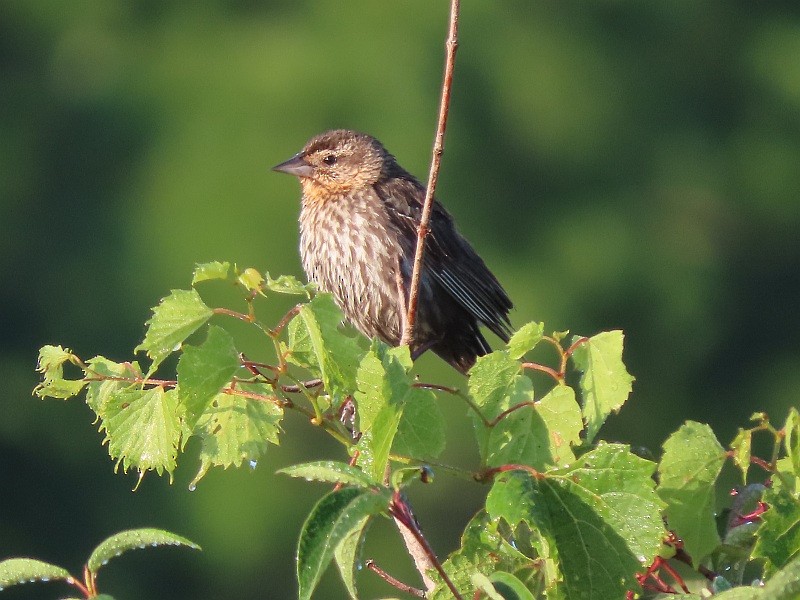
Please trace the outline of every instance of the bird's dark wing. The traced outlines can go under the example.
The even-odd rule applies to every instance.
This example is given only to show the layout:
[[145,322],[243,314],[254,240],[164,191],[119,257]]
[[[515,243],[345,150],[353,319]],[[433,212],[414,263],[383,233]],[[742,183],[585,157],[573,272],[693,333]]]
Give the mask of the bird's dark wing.
[[[454,300],[505,342],[510,338],[511,331],[508,313],[513,304],[500,284],[468,242],[456,230],[452,218],[440,204],[435,203],[431,214],[429,235],[426,242],[425,265],[431,275]],[[376,185],[375,189],[386,205],[393,223],[409,242],[410,255],[413,256],[424,197],[424,187],[411,176],[404,172]]]

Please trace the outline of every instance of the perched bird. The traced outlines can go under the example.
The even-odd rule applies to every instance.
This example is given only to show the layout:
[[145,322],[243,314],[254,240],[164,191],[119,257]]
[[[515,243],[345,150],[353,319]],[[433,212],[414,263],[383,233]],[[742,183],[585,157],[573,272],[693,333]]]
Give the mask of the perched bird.
[[[300,251],[305,274],[324,291],[331,293],[348,320],[367,337],[377,337],[394,346],[400,343],[404,327],[419,224],[426,190],[421,183],[401,167],[379,141],[369,135],[347,130],[332,130],[312,138],[298,154],[272,169],[299,177],[302,189],[302,205],[300,215]],[[511,334],[508,313],[513,306],[506,293],[480,257],[454,227],[453,219],[437,200],[433,206],[421,275],[414,336],[410,346],[414,359],[429,349],[465,374],[478,357],[492,351],[479,329],[481,323],[506,342]]]

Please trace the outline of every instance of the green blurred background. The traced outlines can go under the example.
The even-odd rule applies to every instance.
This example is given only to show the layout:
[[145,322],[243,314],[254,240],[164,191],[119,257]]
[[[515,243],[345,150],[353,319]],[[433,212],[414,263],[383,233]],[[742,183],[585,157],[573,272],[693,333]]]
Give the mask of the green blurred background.
[[[191,494],[186,488],[197,467],[191,444],[171,487],[166,478],[148,477],[134,494],[135,476],[116,474],[84,403],[33,400],[35,353],[45,343],[63,343],[85,358],[97,354],[124,361],[142,337],[149,309],[172,288],[188,286],[193,263],[216,259],[301,276],[297,248],[298,184],[268,168],[294,154],[311,135],[332,127],[358,128],[379,137],[407,169],[425,178],[437,111],[448,7],[445,0],[316,2],[108,0],[75,1],[1,0],[0,9],[0,369],[4,389],[0,433],[0,557],[30,555],[78,570],[89,550],[107,534],[139,525],[169,528],[202,544],[204,553],[161,548],[116,559],[100,574],[100,588],[121,599],[290,598],[294,594],[293,553],[304,516],[325,488],[273,475],[279,466],[341,452],[292,414],[284,441],[253,470],[211,472]],[[726,443],[754,410],[765,410],[780,420],[800,395],[800,240],[800,6],[797,2],[558,2],[473,0],[464,3],[455,85],[439,195],[515,301],[514,323],[543,320],[549,328],[588,334],[615,327],[626,330],[626,363],[637,378],[632,399],[604,430],[605,437],[647,446],[657,454],[665,437],[686,419],[706,421]],[[441,554],[450,551],[485,490],[439,474],[434,485],[416,491],[413,499],[423,525]],[[440,403],[452,425],[448,460],[469,466],[475,458],[464,407],[446,396]],[[370,553],[401,577],[413,578],[392,526],[377,523]],[[423,357],[419,369],[424,379],[462,386],[464,381],[433,357]],[[54,598],[66,588],[51,584],[10,589],[1,598]],[[362,577],[367,595],[392,594],[382,583]],[[332,573],[319,597],[344,597]],[[286,305],[278,302],[266,319],[277,319]]]

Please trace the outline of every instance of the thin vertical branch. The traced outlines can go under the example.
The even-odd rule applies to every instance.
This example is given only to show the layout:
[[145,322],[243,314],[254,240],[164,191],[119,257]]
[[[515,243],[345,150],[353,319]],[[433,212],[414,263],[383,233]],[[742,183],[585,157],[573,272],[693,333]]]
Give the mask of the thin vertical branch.
[[[456,52],[458,47],[458,23],[460,7],[460,0],[451,0],[448,36],[446,40],[446,58],[436,134],[424,204],[417,232],[417,241],[403,332],[401,340],[401,345],[410,345],[413,340],[423,259],[433,204],[434,194],[444,148],[444,139],[448,117]],[[436,585],[427,572],[432,569],[437,570],[454,593],[455,598],[461,598],[447,576],[418,528],[397,514],[393,514],[394,520],[428,592]]]
[[456,52],[458,47],[458,25],[460,5],[460,0],[451,0],[449,30],[446,42],[446,59],[438,118],[438,122],[425,198],[419,225],[412,275],[408,298],[407,313],[401,344],[408,345],[412,342],[414,335],[420,280],[427,235],[429,231],[429,223],[433,205],[434,194],[444,148],[444,138],[447,124]]

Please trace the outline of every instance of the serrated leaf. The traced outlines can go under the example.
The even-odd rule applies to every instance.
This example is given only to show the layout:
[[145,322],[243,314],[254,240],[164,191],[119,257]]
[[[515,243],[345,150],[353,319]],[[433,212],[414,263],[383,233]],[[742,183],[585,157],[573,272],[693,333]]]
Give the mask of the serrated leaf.
[[237,281],[247,290],[251,292],[259,292],[264,282],[263,276],[254,268],[247,268],[238,274]]
[[571,447],[572,443],[576,445],[581,443],[580,433],[583,429],[580,407],[577,402],[574,390],[567,386],[556,386],[541,399],[535,403],[536,410],[543,420],[548,430],[550,439],[551,453],[554,459],[554,464],[561,465],[572,461],[574,457]]
[[542,339],[544,335],[544,323],[531,322],[524,325],[513,334],[507,345],[507,349],[510,357],[514,359],[519,359],[534,348]]
[[404,402],[404,408],[393,446],[393,451],[402,455],[424,460],[437,458],[445,448],[445,422],[435,396],[430,390],[411,388]]
[[357,383],[358,391],[355,395],[358,407],[359,428],[363,434],[357,447],[361,453],[360,464],[375,482],[382,480],[405,406],[416,397],[422,397],[421,391],[413,388],[407,372],[408,364],[400,350],[407,356],[408,348],[390,348],[381,342],[374,341],[370,350],[363,358],[357,372]]
[[296,295],[303,295],[310,296],[310,293],[317,287],[312,284],[302,284],[295,276],[281,275],[274,280],[267,272],[266,276],[265,287],[269,290],[278,293]]
[[629,590],[638,589],[635,574],[649,562],[659,549],[664,532],[661,516],[662,505],[653,489],[652,473],[655,465],[632,454],[626,446],[602,444],[594,450],[582,456],[575,465],[552,471],[538,477],[518,472],[503,475],[496,480],[486,502],[487,511],[494,517],[501,517],[511,524],[526,522],[547,540],[551,557],[555,559],[563,575],[563,586],[566,598],[620,598]]
[[623,331],[615,330],[600,333],[590,338],[576,348],[572,355],[572,359],[577,369],[582,371],[580,382],[583,399],[583,413],[586,424],[586,442],[591,442],[606,419],[612,412],[618,411],[627,399],[631,391],[634,378],[628,373],[622,360],[623,344]]
[[26,558],[11,558],[0,562],[0,590],[15,585],[38,581],[62,580],[73,581],[73,578],[67,570],[59,566],[34,559]]
[[720,544],[714,514],[716,509],[715,492],[715,483],[726,458],[725,452],[710,428],[706,425],[688,420],[678,431],[670,436],[664,444],[664,452],[659,466],[660,482],[657,493],[667,504],[666,515],[669,528],[675,531],[683,541],[686,550],[697,564]]
[[211,318],[213,312],[202,300],[195,289],[189,290],[172,290],[170,295],[162,299],[158,305],[152,309],[153,315],[146,323],[148,328],[142,343],[134,349],[135,353],[143,350],[152,361],[150,372],[154,372],[160,363],[170,354],[190,335],[198,329]]
[[355,339],[342,332],[339,328],[343,315],[329,294],[320,294],[299,309],[298,315],[292,319],[288,326],[289,340],[289,353],[287,360],[308,369],[314,374],[322,378],[326,392],[337,395],[352,394],[356,386],[356,372],[364,352],[358,345]]
[[342,462],[334,461],[316,461],[279,469],[277,473],[288,475],[292,477],[304,478],[309,481],[317,481],[356,486],[362,488],[369,488],[374,486],[375,482],[368,477],[361,469]]
[[739,428],[737,435],[730,444],[731,449],[733,452],[733,458],[734,462],[739,469],[742,475],[742,484],[746,486],[747,480],[747,475],[750,465],[752,438],[752,431],[748,429]]
[[104,441],[108,443],[109,455],[127,471],[131,466],[139,471],[155,470],[159,475],[164,471],[171,474],[176,465],[177,448],[181,432],[177,410],[178,404],[176,390],[165,391],[160,386],[145,390],[130,388],[120,390],[110,395],[106,405],[105,417],[102,421],[101,430],[105,430],[106,436]]
[[202,263],[196,264],[193,274],[191,285],[194,285],[203,281],[214,280],[227,279],[230,269],[230,262],[211,261],[213,262]]
[[78,394],[88,382],[81,379],[74,380],[63,378],[63,365],[74,360],[71,350],[59,346],[45,345],[39,350],[38,362],[36,370],[42,374],[44,380],[33,389],[34,394],[41,398],[47,397],[61,399],[67,399]]
[[758,531],[757,541],[753,553],[753,557],[765,557],[768,562],[765,569],[766,575],[771,575],[794,560],[800,558],[800,498],[789,490],[782,486],[777,489],[769,488],[765,491],[763,499],[769,507],[762,515],[762,524]]
[[[89,382],[86,394],[86,403],[99,417],[103,417],[106,404],[111,396],[125,388],[131,386],[130,382],[107,379],[108,380],[93,381]],[[138,365],[129,363],[118,363],[101,356],[96,356],[86,361],[88,369],[86,373],[87,377],[105,377],[114,378],[125,377],[129,378],[139,376]]]
[[144,528],[124,531],[109,537],[94,549],[87,562],[88,571],[96,574],[100,567],[104,565],[111,559],[129,550],[166,545],[183,546],[199,550],[200,546],[182,536],[163,530],[151,528]]
[[[511,358],[507,351],[497,351],[478,358],[475,365],[470,372],[469,393],[475,403],[480,409],[484,418],[491,422],[510,407],[533,401],[532,384],[529,378],[521,376],[521,366],[519,362]],[[510,441],[506,429],[519,427],[515,421],[521,417],[516,416],[508,423],[493,427],[487,427],[483,419],[473,413],[472,417],[482,463],[487,465],[492,456],[496,465],[498,460],[502,460],[498,455],[503,452],[502,447]],[[509,456],[513,448],[503,454]]]
[[330,492],[316,504],[303,526],[300,537],[297,554],[297,573],[300,600],[309,600],[320,578],[332,559],[336,548],[354,530],[358,529],[366,518],[386,511],[391,497],[389,491],[375,491],[348,487]]
[[470,395],[478,406],[482,408],[486,417],[493,420],[507,406],[505,401],[512,392],[516,385],[521,366],[519,362],[511,357],[508,352],[501,350],[479,357],[470,371],[470,376],[468,386]]
[[355,581],[355,576],[360,567],[360,557],[366,531],[370,522],[370,517],[364,517],[361,522],[357,524],[335,549],[334,556],[342,580],[352,600],[358,600],[358,596]]
[[[190,490],[213,467],[239,467],[246,461],[253,465],[267,450],[270,444],[279,445],[280,424],[284,413],[282,408],[271,402],[252,399],[237,395],[221,393],[217,395],[205,412],[198,425],[202,425],[200,458],[201,464],[197,474],[190,484]],[[236,389],[249,393],[271,396],[272,389],[263,384],[244,384],[240,383]]]
[[228,384],[240,365],[240,360],[231,335],[221,327],[211,326],[205,341],[199,346],[185,345],[177,366],[178,395],[180,403],[184,409],[184,425],[189,431],[193,430],[199,418],[224,386]]

